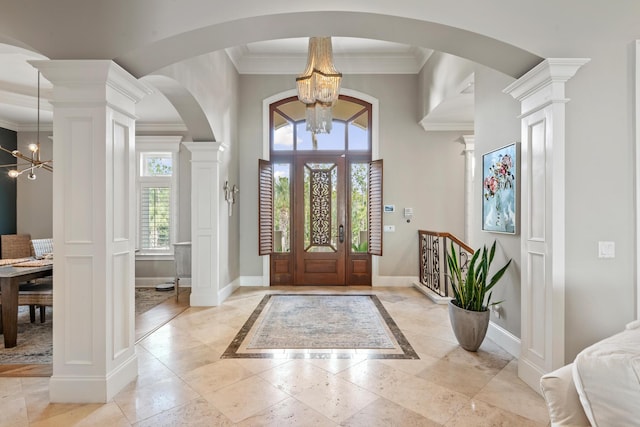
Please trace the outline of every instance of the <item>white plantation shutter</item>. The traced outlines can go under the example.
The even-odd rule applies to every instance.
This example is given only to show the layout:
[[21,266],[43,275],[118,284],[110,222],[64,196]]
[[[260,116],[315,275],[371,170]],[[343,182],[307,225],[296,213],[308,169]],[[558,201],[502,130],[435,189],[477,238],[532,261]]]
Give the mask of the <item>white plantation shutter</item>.
[[178,203],[179,150],[182,137],[172,136],[136,136],[136,166],[137,176],[136,180],[137,202],[137,256],[157,256],[161,257],[173,255],[173,245],[176,241],[178,225]]
[[140,195],[140,227],[141,249],[153,251],[169,251],[171,248],[171,199],[171,187],[151,184],[142,184]]
[[383,252],[383,239],[382,235],[383,229],[383,160],[379,159],[369,163],[368,189],[368,193],[369,216],[368,220],[369,226],[369,232],[368,253],[372,255],[382,256]]
[[259,181],[258,204],[259,225],[258,236],[259,255],[270,255],[273,251],[273,238],[274,222],[273,201],[274,197],[273,192],[273,164],[269,161],[259,159]]

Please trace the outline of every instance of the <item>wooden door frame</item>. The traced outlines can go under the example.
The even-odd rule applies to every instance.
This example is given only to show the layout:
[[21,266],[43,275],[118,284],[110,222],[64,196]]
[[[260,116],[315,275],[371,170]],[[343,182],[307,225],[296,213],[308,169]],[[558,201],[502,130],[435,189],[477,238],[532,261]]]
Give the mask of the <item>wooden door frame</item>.
[[[342,87],[340,91],[341,94],[360,99],[367,102],[371,105],[371,159],[376,160],[380,159],[379,146],[379,100],[369,94],[348,88]],[[283,98],[297,95],[297,89],[291,89],[274,94],[264,99],[262,105],[262,154],[260,157],[266,160],[270,160],[270,105],[275,102]],[[270,260],[271,256],[262,256],[262,275],[255,278],[255,282],[251,281],[257,286],[270,286]],[[379,275],[379,260],[377,256],[371,256],[371,286],[384,285]]]

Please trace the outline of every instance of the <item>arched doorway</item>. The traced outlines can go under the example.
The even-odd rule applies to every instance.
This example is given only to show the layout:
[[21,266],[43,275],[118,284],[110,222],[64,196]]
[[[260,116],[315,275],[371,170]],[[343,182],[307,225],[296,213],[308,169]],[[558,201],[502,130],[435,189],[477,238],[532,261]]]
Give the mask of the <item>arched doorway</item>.
[[381,216],[382,188],[381,161],[372,162],[372,104],[357,98],[342,95],[333,108],[333,129],[330,133],[317,135],[306,128],[305,107],[296,97],[287,97],[269,105],[269,161],[260,161],[260,254],[270,256],[270,270],[269,283],[283,285],[371,285],[372,271],[372,255],[382,255]]

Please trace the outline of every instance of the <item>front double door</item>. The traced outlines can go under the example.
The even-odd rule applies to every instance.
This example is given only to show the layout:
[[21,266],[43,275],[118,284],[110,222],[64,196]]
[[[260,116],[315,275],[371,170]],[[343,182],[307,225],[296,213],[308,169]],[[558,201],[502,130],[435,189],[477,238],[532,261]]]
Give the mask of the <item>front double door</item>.
[[[371,210],[369,206],[371,202],[371,161],[347,159],[343,156],[315,155],[297,156],[291,164],[290,185],[290,233],[284,233],[290,240],[290,245],[280,243],[284,234],[275,229],[276,242],[270,254],[270,280],[272,285],[371,285],[371,259],[370,244]],[[275,206],[275,217],[281,214]],[[266,223],[261,216],[261,224]],[[268,204],[262,200],[261,205]]]

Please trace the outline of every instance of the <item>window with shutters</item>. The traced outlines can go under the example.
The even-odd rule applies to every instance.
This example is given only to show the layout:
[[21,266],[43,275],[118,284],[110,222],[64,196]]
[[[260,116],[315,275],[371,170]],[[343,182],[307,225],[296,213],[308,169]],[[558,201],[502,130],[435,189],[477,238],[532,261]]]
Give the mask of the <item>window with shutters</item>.
[[137,169],[138,227],[137,231],[139,255],[151,255],[168,256],[173,254],[173,245],[175,241],[177,218],[177,200],[178,154],[179,142],[173,138],[169,141],[161,138],[155,140],[151,138],[144,141],[137,141],[136,148]]

